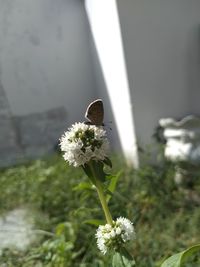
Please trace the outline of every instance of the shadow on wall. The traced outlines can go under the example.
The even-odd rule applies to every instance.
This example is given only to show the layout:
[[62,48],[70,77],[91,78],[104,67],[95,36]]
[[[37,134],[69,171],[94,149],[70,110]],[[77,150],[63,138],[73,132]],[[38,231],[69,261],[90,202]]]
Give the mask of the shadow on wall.
[[67,116],[65,108],[61,107],[56,108],[40,113],[36,113],[28,115],[22,116],[13,116],[10,110],[9,104],[1,82],[0,83],[0,150],[0,167],[3,167],[11,165],[22,162],[26,159],[33,159],[42,156],[46,155],[55,151],[59,139],[61,135],[66,128]]
[[[64,107],[58,107],[44,112],[28,114],[29,115],[17,116],[13,115],[3,86],[0,79],[0,155],[0,167],[4,167],[20,163],[28,159],[33,159],[53,153],[57,147],[58,141],[64,131],[69,126],[67,122],[67,113]],[[107,91],[99,60],[92,36],[91,37],[91,50],[94,65],[97,94],[96,98],[101,98],[104,103],[104,111],[105,115],[104,120],[108,138],[111,144],[111,149],[114,151],[122,151],[112,110]],[[93,101],[95,99],[92,99],[87,102]],[[83,115],[83,121],[84,119],[84,113]]]

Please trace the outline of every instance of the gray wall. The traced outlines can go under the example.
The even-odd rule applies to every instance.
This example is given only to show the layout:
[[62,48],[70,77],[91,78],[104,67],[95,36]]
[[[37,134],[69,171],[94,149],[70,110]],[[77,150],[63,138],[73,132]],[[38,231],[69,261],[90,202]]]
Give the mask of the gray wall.
[[[42,112],[61,105],[65,106],[68,112],[68,125],[75,121],[83,120],[85,109],[89,101],[98,96],[103,98],[106,106],[106,120],[110,120],[110,105],[95,49],[92,42],[83,0],[0,0],[0,75],[1,87],[5,91],[12,113],[18,116],[36,112]],[[200,114],[199,96],[200,74],[200,32],[199,28],[200,22],[200,0],[117,0],[118,9],[132,100],[135,125],[138,141],[144,143],[150,143],[152,134],[159,118],[171,116],[178,118],[191,113]],[[113,133],[111,131],[111,136],[115,136],[115,125]]]
[[133,105],[133,110],[138,141],[144,143],[151,143],[151,136],[159,118],[171,116],[177,118],[193,113],[200,115],[200,107],[199,103],[200,95],[200,0],[117,0],[123,40],[126,60]]
[[77,120],[79,121],[83,119],[85,110],[89,100],[96,97],[95,87],[96,83],[93,72],[90,43],[90,34],[83,1],[77,0],[0,0],[0,79],[8,100],[12,113],[16,115],[25,115],[29,113],[40,112],[59,106],[65,106],[68,112],[68,125]]

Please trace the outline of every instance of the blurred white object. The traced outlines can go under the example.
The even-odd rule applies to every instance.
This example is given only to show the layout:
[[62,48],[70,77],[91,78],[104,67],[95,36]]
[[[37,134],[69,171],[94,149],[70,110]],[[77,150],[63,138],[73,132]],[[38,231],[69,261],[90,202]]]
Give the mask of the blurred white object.
[[163,133],[166,140],[165,153],[166,158],[174,162],[186,162],[196,164],[200,162],[200,118],[191,115],[186,117],[179,121],[177,121],[171,118],[166,118],[160,119],[159,123],[161,127],[163,127],[164,131]]
[[2,251],[2,250],[6,248],[14,248],[20,250],[26,250],[29,245],[35,241],[36,241],[36,236],[33,231],[33,226],[34,228],[32,213],[28,210],[20,208],[18,208],[14,210],[9,212],[3,216],[0,216],[0,256]]

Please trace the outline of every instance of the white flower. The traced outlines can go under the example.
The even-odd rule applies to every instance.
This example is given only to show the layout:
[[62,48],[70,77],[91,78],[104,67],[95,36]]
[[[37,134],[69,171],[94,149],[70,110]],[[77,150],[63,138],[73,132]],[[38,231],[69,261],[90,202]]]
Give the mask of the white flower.
[[135,239],[135,233],[134,229],[133,224],[129,219],[123,217],[119,217],[115,222],[114,220],[112,225],[107,224],[105,225],[100,225],[97,230],[96,235],[97,241],[97,245],[100,251],[104,254],[106,254],[108,250],[116,250],[120,248],[123,244],[127,242]]
[[106,135],[106,133],[102,127],[98,127],[94,125],[87,125],[84,123],[75,123],[70,129],[63,134],[60,140],[60,145],[61,149],[64,153],[63,157],[67,161],[72,165],[76,167],[83,165],[91,160],[101,161],[105,159],[107,156],[109,148],[109,144]]
[[131,240],[135,238],[135,232],[133,226],[133,225],[130,220],[127,220],[129,219],[123,217],[119,217],[118,219],[117,217],[116,224],[118,230],[118,227],[121,231],[121,236],[123,241],[126,242]]

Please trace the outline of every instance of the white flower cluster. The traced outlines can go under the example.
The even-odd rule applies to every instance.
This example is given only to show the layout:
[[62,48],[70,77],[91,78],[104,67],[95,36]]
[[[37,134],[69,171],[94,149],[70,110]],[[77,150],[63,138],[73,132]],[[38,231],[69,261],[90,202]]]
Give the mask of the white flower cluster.
[[91,160],[102,161],[107,157],[109,145],[106,137],[106,133],[102,127],[98,127],[94,125],[88,125],[84,123],[75,123],[69,130],[64,133],[60,140],[60,145],[61,149],[64,153],[63,157],[67,161],[72,165],[76,167],[83,165]]
[[126,218],[122,217],[118,217],[116,221],[113,221],[113,225],[108,224],[104,225],[100,225],[97,230],[96,235],[97,241],[97,245],[100,251],[105,255],[108,250],[112,249],[116,250],[120,248],[123,244],[134,239],[135,239],[135,233],[133,225],[131,221]]

